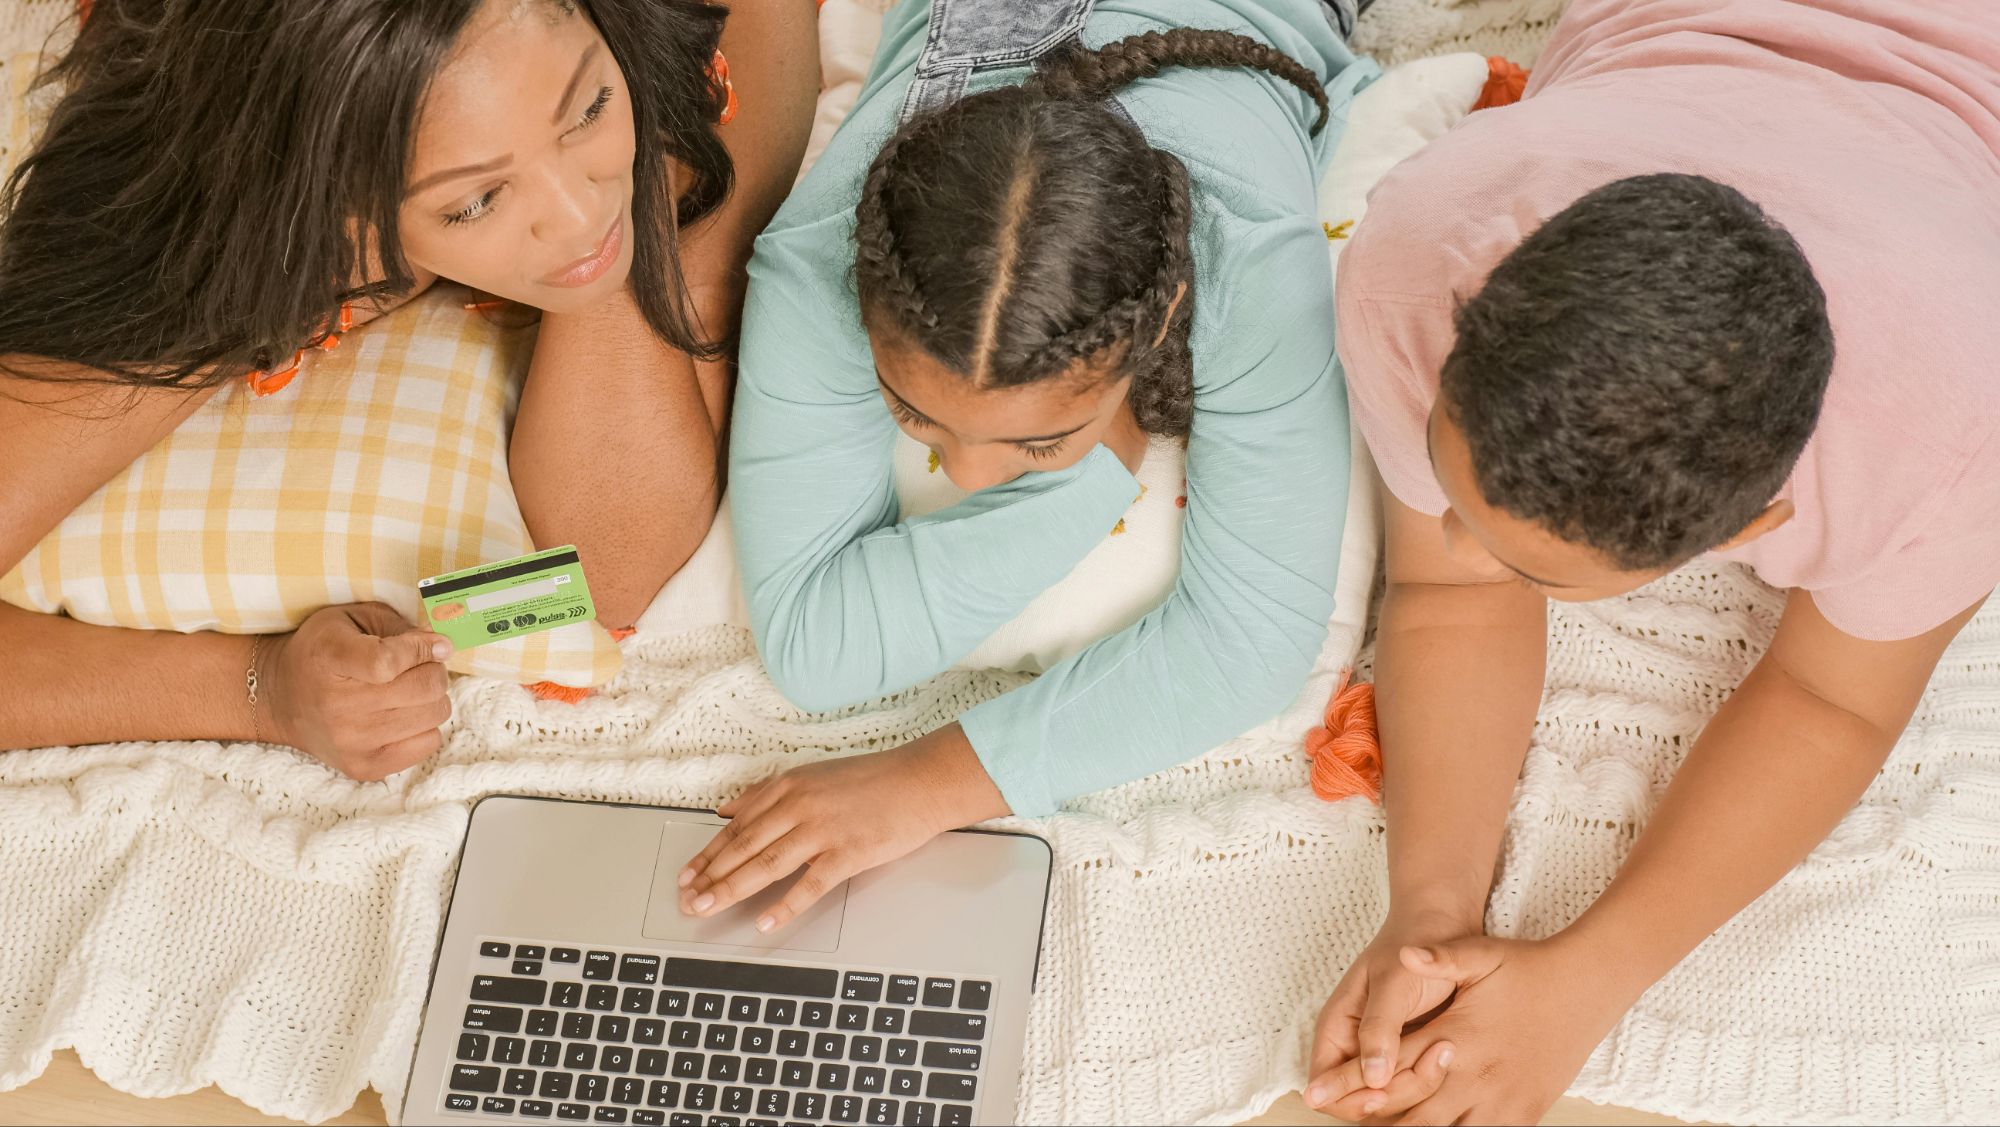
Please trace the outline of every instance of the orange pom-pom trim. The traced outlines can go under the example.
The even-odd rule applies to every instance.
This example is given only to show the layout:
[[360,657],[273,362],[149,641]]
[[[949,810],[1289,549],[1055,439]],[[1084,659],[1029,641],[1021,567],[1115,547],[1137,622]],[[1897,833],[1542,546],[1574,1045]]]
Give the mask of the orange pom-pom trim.
[[543,681],[524,685],[526,689],[539,700],[556,701],[575,705],[590,696],[595,691],[591,688],[565,685],[551,681]]
[[1472,111],[1509,105],[1519,101],[1524,95],[1529,76],[1529,71],[1500,56],[1492,56],[1487,59],[1489,73],[1478,100],[1472,107]]
[[1323,800],[1334,801],[1357,796],[1379,801],[1382,787],[1382,760],[1376,721],[1374,686],[1369,683],[1351,683],[1345,677],[1329,701],[1323,726],[1308,733],[1304,743],[1312,764],[1310,779],[1314,793]]
[[[299,349],[286,366],[273,370],[249,372],[246,381],[255,397],[264,397],[277,393],[289,384],[298,373],[308,349]],[[316,347],[323,351],[332,351],[338,347],[341,334],[351,330],[353,323],[352,303],[342,303],[336,322],[327,328]]]
[[[541,681],[523,686],[539,700],[576,704],[594,694],[594,688],[569,686],[550,681]],[[636,633],[636,627],[607,628],[614,641],[622,641]]]

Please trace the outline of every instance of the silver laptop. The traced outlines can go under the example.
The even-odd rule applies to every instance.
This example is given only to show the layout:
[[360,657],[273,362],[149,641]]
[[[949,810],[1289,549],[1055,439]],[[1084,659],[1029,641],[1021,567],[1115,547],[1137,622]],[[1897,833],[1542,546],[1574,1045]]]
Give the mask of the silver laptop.
[[900,861],[861,875],[770,936],[756,932],[753,921],[782,895],[789,881],[713,918],[691,919],[678,910],[677,873],[725,821],[706,811],[494,795],[474,807],[435,965],[402,1113],[404,1123],[564,1121],[639,1125],[858,1124],[926,1126],[1012,1123],[1051,865],[1048,845],[1033,836],[969,831],[946,833]]

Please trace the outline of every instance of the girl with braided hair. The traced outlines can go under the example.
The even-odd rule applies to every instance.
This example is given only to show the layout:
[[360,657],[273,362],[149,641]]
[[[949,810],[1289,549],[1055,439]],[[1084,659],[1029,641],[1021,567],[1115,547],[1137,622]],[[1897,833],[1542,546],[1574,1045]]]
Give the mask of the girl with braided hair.
[[[1376,69],[1346,51],[1341,13],[1317,0],[908,0],[889,13],[875,63],[856,110],[762,236],[753,255],[730,458],[733,518],[756,641],[774,681],[801,708],[838,708],[904,689],[960,661],[1101,543],[1140,492],[1134,475],[1155,435],[1185,440],[1188,481],[1179,575],[1172,593],[1139,621],[906,746],[785,772],[722,807],[733,820],[681,873],[683,911],[712,915],[802,867],[806,871],[758,926],[779,927],[849,875],[906,853],[939,832],[1010,813],[1040,817],[1067,799],[1171,767],[1267,719],[1296,695],[1320,650],[1332,605],[1348,467],[1346,402],[1329,315],[1331,285],[1315,196],[1349,98]],[[936,467],[970,495],[946,510],[902,521],[891,460],[898,429],[931,449]]]

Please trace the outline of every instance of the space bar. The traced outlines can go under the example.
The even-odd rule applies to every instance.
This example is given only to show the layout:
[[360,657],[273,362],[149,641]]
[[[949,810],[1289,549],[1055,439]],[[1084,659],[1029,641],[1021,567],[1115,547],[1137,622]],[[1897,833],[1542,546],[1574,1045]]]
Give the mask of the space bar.
[[839,973],[832,969],[679,958],[669,957],[661,975],[661,985],[667,986],[753,992],[810,997],[831,998],[836,995]]

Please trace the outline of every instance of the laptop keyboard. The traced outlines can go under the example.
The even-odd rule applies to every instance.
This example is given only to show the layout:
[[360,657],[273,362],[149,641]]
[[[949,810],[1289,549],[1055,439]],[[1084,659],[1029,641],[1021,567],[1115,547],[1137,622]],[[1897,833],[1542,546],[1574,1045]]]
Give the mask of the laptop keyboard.
[[986,1041],[992,982],[930,975],[855,971],[491,941],[483,941],[446,1085],[444,1110],[502,1116],[665,1127],[834,1124],[916,1127],[963,1127],[972,1123],[979,1068]]

